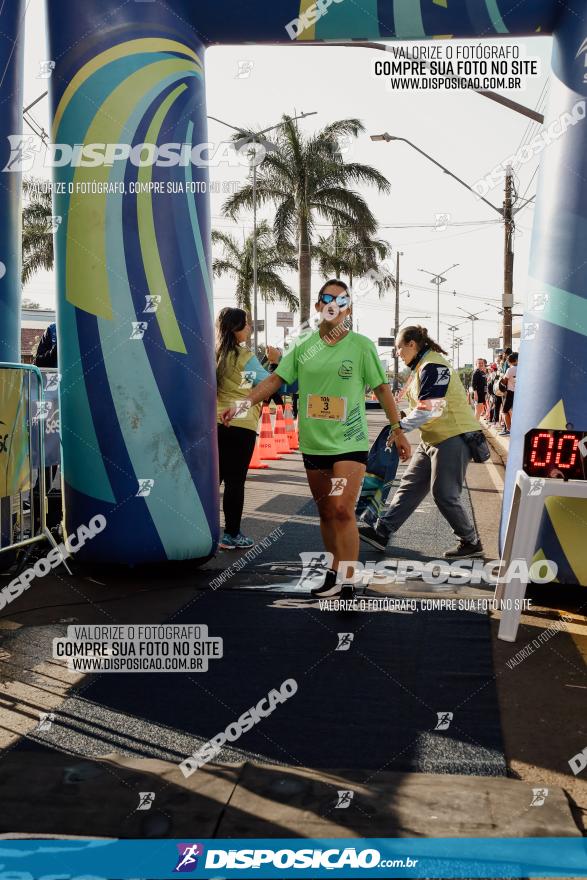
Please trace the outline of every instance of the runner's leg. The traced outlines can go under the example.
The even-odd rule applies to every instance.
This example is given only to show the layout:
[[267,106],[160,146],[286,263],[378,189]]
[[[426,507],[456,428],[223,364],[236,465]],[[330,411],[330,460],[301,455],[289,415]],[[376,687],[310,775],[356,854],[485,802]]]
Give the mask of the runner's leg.
[[[333,470],[315,470],[307,469],[306,474],[311,492],[318,509],[320,520],[320,527],[323,543],[326,550],[334,556],[335,552],[334,523],[333,518],[328,515],[328,501],[332,487]],[[333,561],[331,568],[336,569]]]
[[[334,517],[335,561],[338,568],[338,562],[357,562],[359,554],[359,536],[355,513],[356,504],[366,470],[365,465],[351,460],[344,460],[334,463],[333,472],[335,481],[340,479],[345,481],[341,495],[331,496]],[[349,566],[344,574],[346,578],[351,579],[355,569]]]
[[[333,554],[332,568],[337,571],[339,561],[354,561],[358,560],[359,539],[355,516],[356,502],[365,472],[365,466],[358,462],[344,460],[334,463],[332,470],[307,470],[308,482],[319,511],[321,532],[325,548],[329,552]],[[330,493],[342,490],[340,495]],[[340,485],[335,482],[341,480]]]

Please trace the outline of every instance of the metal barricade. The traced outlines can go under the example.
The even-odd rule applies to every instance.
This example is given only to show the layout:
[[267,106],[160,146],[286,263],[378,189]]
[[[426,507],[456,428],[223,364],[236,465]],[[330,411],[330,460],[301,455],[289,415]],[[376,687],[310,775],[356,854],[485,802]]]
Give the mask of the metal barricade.
[[[42,373],[37,366],[22,364],[0,363],[0,554],[46,540],[55,548],[59,548],[47,525],[47,495],[45,463],[45,427],[47,418],[51,415],[45,398]],[[67,563],[62,559],[68,571]]]

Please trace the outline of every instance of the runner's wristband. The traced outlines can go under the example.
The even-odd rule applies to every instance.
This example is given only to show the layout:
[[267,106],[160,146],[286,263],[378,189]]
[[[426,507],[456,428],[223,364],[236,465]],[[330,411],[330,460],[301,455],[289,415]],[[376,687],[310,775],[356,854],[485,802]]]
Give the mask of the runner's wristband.
[[394,422],[396,423],[390,424],[390,427],[392,431],[401,430],[401,424],[398,422]]

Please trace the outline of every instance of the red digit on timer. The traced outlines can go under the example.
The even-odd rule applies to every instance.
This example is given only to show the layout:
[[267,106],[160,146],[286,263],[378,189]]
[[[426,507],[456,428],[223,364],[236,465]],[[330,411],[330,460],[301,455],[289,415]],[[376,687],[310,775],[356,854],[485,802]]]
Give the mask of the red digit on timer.
[[[554,444],[554,438],[552,434],[548,432],[541,432],[534,435],[532,442],[530,458],[530,465],[535,468],[545,467],[551,464],[552,457],[552,452]],[[542,452],[545,456],[544,460],[538,459],[539,449],[541,441],[546,441],[546,449],[542,448]]]
[[[554,465],[561,469],[571,469],[575,463],[577,456],[578,437],[576,435],[567,433],[562,435],[558,441]],[[569,461],[560,461],[564,450]],[[570,441],[570,446],[567,444],[566,450],[564,449],[565,441]]]

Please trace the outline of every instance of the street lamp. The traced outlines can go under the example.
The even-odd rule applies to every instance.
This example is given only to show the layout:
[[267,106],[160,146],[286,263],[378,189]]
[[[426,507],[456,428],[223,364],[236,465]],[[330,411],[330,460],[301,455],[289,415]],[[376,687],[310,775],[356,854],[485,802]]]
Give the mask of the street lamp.
[[471,322],[472,344],[472,363],[473,369],[475,363],[474,350],[475,346],[474,331],[475,321],[479,320],[479,316],[487,311],[487,309],[475,314],[471,313],[459,306],[457,308],[463,312]]
[[454,358],[454,350],[456,347],[457,353],[457,372],[460,368],[460,347],[464,340],[459,337],[454,340],[453,345],[453,360]]
[[437,329],[436,338],[439,339],[440,335],[440,293],[439,295],[440,284],[445,282],[447,279],[442,275],[460,264],[453,264],[453,265],[444,270],[443,273],[436,274],[425,269],[421,268],[418,270],[432,276],[431,283],[435,284],[437,289]]
[[496,211],[503,217],[503,209],[496,206],[491,202],[483,197],[478,195],[472,187],[463,180],[448,169],[427,153],[421,149],[412,142],[405,138],[391,135],[387,132],[379,135],[371,135],[370,138],[373,141],[383,141],[387,142],[394,141],[403,141],[438,167],[446,174],[454,179],[463,186],[475,194],[483,201]]
[[[275,125],[266,128],[260,131],[247,133],[233,142],[236,149],[240,149],[246,145],[250,146],[249,154],[253,175],[253,307],[254,337],[254,350],[257,351],[258,345],[258,284],[257,277],[258,273],[257,260],[257,215],[256,211],[257,205],[256,193],[257,181],[257,165],[262,162],[267,152],[274,152],[279,148],[262,136],[268,132],[276,130],[291,121],[305,118],[311,115],[316,115],[317,110],[290,117]],[[240,133],[246,131],[241,127],[237,127],[215,117],[206,117],[220,123]],[[262,146],[264,150],[259,160],[257,157],[256,145]],[[267,338],[267,331],[265,327],[265,338]]]
[[371,141],[403,141],[442,170],[446,174],[473,193],[501,216],[504,224],[505,245],[504,249],[503,330],[504,346],[511,343],[511,306],[513,299],[513,268],[514,262],[513,239],[513,232],[515,228],[512,196],[513,184],[513,173],[510,165],[507,169],[506,174],[505,197],[503,207],[498,207],[484,197],[479,195],[471,186],[420,148],[406,138],[391,135],[387,132],[379,135],[371,135]]
[[[394,378],[392,390],[396,393],[399,389],[399,358],[397,348],[397,339],[399,335],[399,330],[406,321],[418,316],[407,316],[398,323],[399,319],[399,296],[396,299],[396,307],[397,305],[395,324],[393,329],[394,335],[394,346],[393,350],[394,366]],[[420,318],[430,318],[430,315],[421,315]]]
[[448,329],[452,334],[452,343],[451,347],[453,351],[453,357],[454,359],[455,337],[455,333],[458,329],[458,325],[450,325],[449,324]]

